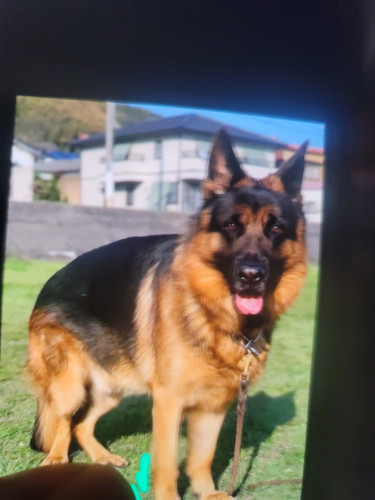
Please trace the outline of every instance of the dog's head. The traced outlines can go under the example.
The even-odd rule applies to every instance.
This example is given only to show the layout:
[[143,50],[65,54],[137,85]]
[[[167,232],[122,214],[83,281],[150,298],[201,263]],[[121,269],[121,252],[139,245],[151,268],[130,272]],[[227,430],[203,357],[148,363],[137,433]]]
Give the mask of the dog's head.
[[244,172],[234,152],[228,134],[222,130],[217,135],[213,143],[209,160],[208,176],[203,185],[204,203],[200,216],[199,233],[208,235],[205,241],[207,249],[206,257],[224,276],[233,298],[234,304],[238,312],[244,315],[259,315],[263,309],[265,298],[273,293],[278,285],[283,274],[305,259],[304,222],[300,192],[304,168],[304,154],[308,143],[303,144],[293,157],[282,164],[276,172],[260,180],[254,179]]

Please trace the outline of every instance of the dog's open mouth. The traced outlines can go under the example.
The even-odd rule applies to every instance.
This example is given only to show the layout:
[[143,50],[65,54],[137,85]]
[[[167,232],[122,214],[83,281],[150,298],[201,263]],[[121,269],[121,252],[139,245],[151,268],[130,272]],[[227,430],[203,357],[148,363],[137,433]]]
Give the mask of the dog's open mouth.
[[263,297],[259,296],[258,297],[252,296],[248,297],[244,297],[236,293],[234,297],[234,302],[236,307],[242,314],[247,315],[256,315],[260,313],[263,307]]

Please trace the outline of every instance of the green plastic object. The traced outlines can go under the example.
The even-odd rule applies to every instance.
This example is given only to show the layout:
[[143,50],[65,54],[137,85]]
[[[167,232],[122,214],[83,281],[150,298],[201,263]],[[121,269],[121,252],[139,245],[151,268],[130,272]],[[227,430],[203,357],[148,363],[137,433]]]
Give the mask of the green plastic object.
[[151,457],[149,453],[145,453],[141,456],[140,463],[140,470],[136,473],[135,477],[137,485],[140,491],[144,493],[148,491],[150,487],[149,474],[150,476],[150,467]]
[[130,485],[132,490],[134,494],[135,500],[142,500],[140,495],[139,494],[135,485],[133,484]]
[[146,493],[150,487],[150,479],[149,481],[150,470],[151,456],[149,453],[145,453],[141,456],[140,463],[140,467],[139,471],[135,475],[136,485],[132,484],[130,485],[135,497],[135,500],[142,500],[142,499],[138,491],[138,488],[142,493]]

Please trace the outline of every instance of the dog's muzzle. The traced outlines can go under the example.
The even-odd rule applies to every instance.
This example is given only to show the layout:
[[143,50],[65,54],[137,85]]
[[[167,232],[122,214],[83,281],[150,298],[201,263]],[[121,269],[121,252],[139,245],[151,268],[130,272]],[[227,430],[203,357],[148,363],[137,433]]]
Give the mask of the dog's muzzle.
[[235,281],[234,286],[235,292],[244,295],[262,295],[265,289],[265,285],[268,274],[266,265],[261,261],[245,261],[239,262],[237,261],[235,268]]

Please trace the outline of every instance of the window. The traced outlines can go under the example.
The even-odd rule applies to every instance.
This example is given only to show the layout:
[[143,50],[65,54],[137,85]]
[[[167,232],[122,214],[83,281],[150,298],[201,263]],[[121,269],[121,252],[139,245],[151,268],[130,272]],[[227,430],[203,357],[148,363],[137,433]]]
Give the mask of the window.
[[186,149],[181,152],[181,156],[184,158],[200,158],[205,160],[208,158],[211,145],[210,141],[197,140],[194,145],[190,145],[188,146],[192,149]]
[[201,194],[201,182],[196,180],[188,180],[184,181],[183,194],[183,211],[188,213],[195,212],[200,206],[202,201]]
[[272,161],[274,157],[269,155],[269,151],[257,148],[245,147],[244,152],[243,162],[250,165],[266,167],[273,167]]
[[306,161],[305,171],[304,175],[305,179],[318,180],[322,177],[321,175],[321,171],[322,167],[319,165],[310,164]]
[[123,143],[121,144],[115,144],[113,148],[113,160],[116,161],[123,161],[127,159],[128,159],[129,154],[131,145],[128,143]]
[[155,143],[155,159],[161,160],[162,158],[162,142],[161,140],[157,140]]
[[166,203],[169,204],[177,204],[178,202],[178,182],[171,182],[170,184],[169,182],[169,187],[166,198]]
[[208,158],[209,153],[211,145],[209,141],[197,141],[197,155],[199,158],[206,159]]
[[136,188],[140,183],[138,182],[116,182],[115,185],[115,192],[125,192],[125,206],[133,206],[134,204],[134,192]]

